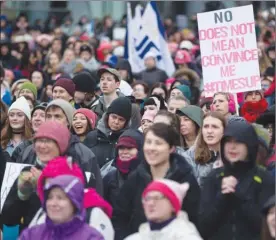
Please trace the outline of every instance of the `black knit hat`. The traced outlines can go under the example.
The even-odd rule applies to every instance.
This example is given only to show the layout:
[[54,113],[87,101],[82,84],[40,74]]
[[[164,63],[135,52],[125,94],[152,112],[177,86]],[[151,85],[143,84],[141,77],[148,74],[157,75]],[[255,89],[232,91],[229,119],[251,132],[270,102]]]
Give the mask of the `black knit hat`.
[[90,93],[94,93],[95,91],[96,86],[96,82],[91,75],[87,72],[82,72],[77,74],[73,77],[73,81],[75,84],[75,91]]
[[118,115],[122,117],[127,121],[125,122],[129,122],[130,118],[131,118],[131,114],[132,108],[130,100],[126,97],[120,97],[116,99],[115,99],[108,108],[107,110],[107,114],[109,114],[113,113]]

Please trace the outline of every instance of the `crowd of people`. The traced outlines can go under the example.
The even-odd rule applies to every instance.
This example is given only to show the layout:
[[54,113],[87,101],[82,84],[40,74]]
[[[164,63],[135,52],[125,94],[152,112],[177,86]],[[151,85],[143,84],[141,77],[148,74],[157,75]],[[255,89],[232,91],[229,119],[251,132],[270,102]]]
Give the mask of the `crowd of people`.
[[[164,19],[169,50],[176,67],[175,73],[171,76],[157,66],[158,59],[150,50],[144,57],[145,70],[133,73],[130,63],[124,57],[124,41],[113,40],[112,31],[115,25],[108,15],[92,37],[87,30],[88,18],[83,16],[76,25],[71,17],[66,17],[59,25],[55,17],[50,17],[45,26],[37,24],[31,25],[26,14],[21,13],[14,21],[1,14],[1,137],[0,160],[0,188],[5,186],[4,176],[7,164],[27,164],[16,179],[2,205],[0,222],[3,238],[14,234],[12,239],[29,240],[43,239],[124,240],[183,240],[229,240],[271,240],[275,238],[276,227],[275,218],[275,68],[275,9],[257,12],[255,25],[260,67],[261,89],[238,94],[238,109],[233,94],[225,92],[216,92],[213,97],[205,97],[196,19],[192,17],[190,28],[178,30],[171,18]],[[123,18],[121,25],[126,25]]]

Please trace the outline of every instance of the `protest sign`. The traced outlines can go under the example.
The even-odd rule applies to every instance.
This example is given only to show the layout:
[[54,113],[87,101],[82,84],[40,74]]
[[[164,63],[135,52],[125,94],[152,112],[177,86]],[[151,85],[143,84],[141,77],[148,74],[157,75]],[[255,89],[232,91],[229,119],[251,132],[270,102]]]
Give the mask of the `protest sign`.
[[221,10],[197,14],[199,33],[202,67],[203,71],[204,89],[206,93],[206,96],[213,96],[214,93],[220,91],[234,93],[250,91],[261,89],[261,85],[258,58],[258,52],[256,40],[254,16],[252,4],[240,7],[224,9]]
[[25,164],[13,163],[7,162],[4,176],[1,189],[1,210],[2,210],[4,203],[7,197],[9,192],[15,181],[18,177],[23,168],[31,165]]

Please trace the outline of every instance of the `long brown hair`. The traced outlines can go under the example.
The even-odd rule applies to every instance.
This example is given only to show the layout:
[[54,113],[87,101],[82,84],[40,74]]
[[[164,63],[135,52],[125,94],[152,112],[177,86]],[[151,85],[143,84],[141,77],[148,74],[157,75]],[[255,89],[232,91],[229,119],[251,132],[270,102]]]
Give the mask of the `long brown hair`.
[[[200,164],[204,164],[208,162],[212,156],[211,157],[211,153],[206,143],[203,138],[202,129],[204,127],[202,127],[198,136],[198,140],[196,141],[195,154],[195,161]],[[217,112],[209,112],[203,117],[203,121],[208,117],[212,117],[217,119],[220,120],[223,126],[224,129],[226,125],[226,123],[225,119],[223,115]]]
[[[1,130],[1,145],[4,150],[11,139],[12,139],[13,135],[12,129],[10,125],[9,118],[7,117],[4,127]],[[23,138],[27,140],[31,139],[33,134],[32,133],[31,123],[28,119],[26,115],[25,116],[24,125],[24,129],[22,134]]]

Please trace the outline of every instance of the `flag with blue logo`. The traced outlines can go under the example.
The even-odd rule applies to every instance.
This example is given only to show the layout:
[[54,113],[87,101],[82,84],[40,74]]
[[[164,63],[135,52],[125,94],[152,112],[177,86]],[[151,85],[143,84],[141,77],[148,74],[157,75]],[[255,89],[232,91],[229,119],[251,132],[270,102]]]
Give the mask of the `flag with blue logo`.
[[157,67],[165,71],[169,77],[175,72],[175,67],[171,56],[169,50],[165,34],[165,30],[158,12],[156,2],[152,1],[147,4],[145,9],[143,10],[141,6],[137,5],[135,9],[135,14],[132,18],[132,15],[130,7],[130,3],[128,3],[127,18],[128,23],[127,26],[127,32],[125,44],[125,56],[129,61],[131,65],[133,73],[137,73],[145,69],[144,62],[144,57],[148,52],[152,52],[156,56],[157,62]]

